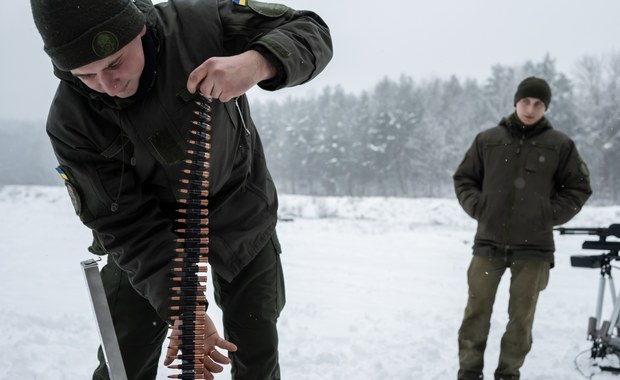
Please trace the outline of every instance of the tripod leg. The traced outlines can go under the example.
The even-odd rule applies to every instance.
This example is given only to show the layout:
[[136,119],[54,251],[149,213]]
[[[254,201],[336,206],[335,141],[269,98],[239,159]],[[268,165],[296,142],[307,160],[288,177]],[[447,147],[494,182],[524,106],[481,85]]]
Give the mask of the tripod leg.
[[620,303],[616,303],[614,306],[610,321],[609,320],[609,325],[606,329],[605,333],[608,337],[612,335],[613,334],[613,330],[618,324],[618,318],[620,315]]
[[88,289],[97,323],[98,330],[101,340],[102,348],[111,379],[114,380],[127,380],[124,364],[121,355],[107,300],[97,263],[95,260],[90,259],[80,263],[87,283]]
[[600,327],[602,313],[603,303],[605,288],[605,281],[606,281],[604,273],[601,273],[601,276],[599,280],[599,284],[597,297],[597,301],[595,313],[595,320],[594,324],[595,330],[596,332]]
[[608,277],[609,287],[610,287],[612,300],[612,305],[616,306],[615,305],[617,300],[617,298],[614,281],[613,282],[613,278],[610,273]]

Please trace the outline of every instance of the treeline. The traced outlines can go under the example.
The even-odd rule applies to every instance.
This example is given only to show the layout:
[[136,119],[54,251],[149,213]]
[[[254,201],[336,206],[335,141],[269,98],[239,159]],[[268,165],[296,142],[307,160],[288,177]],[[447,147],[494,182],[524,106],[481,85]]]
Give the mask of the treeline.
[[309,98],[291,98],[282,102],[253,103],[253,114],[260,131],[272,174],[281,192],[294,194],[359,196],[453,197],[451,175],[479,131],[497,125],[500,119],[514,111],[513,100],[516,87],[523,78],[533,75],[545,78],[552,86],[553,98],[547,116],[555,127],[573,138],[590,169],[597,202],[619,203],[620,197],[620,53],[603,57],[585,57],[576,63],[574,72],[570,75],[557,71],[554,59],[548,56],[539,62],[527,62],[519,66],[494,66],[485,82],[455,78],[416,81],[407,75],[396,80],[385,78],[371,90],[358,94],[350,94],[340,87],[327,87],[320,95]]
[[[397,80],[386,78],[368,91],[352,95],[339,87],[326,87],[318,97],[290,98],[281,102],[258,102],[252,98],[252,111],[265,147],[271,171],[280,192],[294,194],[358,196],[453,197],[451,176],[477,132],[497,124],[500,119],[514,110],[513,99],[515,88],[523,78],[533,75],[545,78],[553,89],[553,99],[547,115],[556,129],[563,131],[573,138],[590,169],[596,202],[620,204],[620,53],[601,57],[585,57],[576,63],[570,75],[558,71],[552,57],[546,57],[539,62],[527,62],[519,66],[494,66],[487,79],[481,82],[456,78],[416,80],[408,76],[402,76]],[[7,120],[0,120],[0,184],[60,184],[54,172],[55,161],[42,123]]]

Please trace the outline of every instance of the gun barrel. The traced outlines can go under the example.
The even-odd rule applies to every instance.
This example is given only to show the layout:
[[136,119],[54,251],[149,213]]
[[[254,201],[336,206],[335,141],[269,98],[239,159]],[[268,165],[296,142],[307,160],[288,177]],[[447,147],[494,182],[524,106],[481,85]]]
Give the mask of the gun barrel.
[[587,227],[568,228],[564,227],[559,227],[553,229],[559,231],[560,235],[595,235],[599,236],[603,240],[608,236],[614,236],[620,238],[620,222],[615,224],[611,224],[608,228],[600,227],[591,228]]
[[604,234],[606,229],[608,228],[570,228],[561,227],[553,229],[558,231],[562,235],[599,235]]

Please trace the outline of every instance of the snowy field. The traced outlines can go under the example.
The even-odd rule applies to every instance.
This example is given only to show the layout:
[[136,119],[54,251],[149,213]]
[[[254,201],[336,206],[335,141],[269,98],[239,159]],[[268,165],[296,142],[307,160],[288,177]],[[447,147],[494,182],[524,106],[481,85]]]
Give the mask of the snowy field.
[[[454,380],[458,366],[456,337],[467,295],[465,272],[470,260],[475,225],[453,199],[320,198],[281,196],[281,215],[294,220],[280,223],[278,229],[284,252],[282,257],[287,283],[287,304],[280,321],[282,376],[288,380],[384,380]],[[75,216],[64,187],[5,187],[0,189],[0,310],[0,322],[3,337],[0,341],[0,379],[88,380],[96,364],[95,355],[98,338],[79,262],[93,257],[85,250],[90,242],[90,233]],[[579,250],[585,236],[557,236],[556,268],[552,270],[549,286],[541,295],[534,328],[534,345],[522,370],[523,380],[568,380],[586,378],[576,369],[575,358],[580,365],[587,365],[590,343],[586,339],[587,318],[594,312],[599,275],[598,270],[570,267],[570,254],[599,254]],[[507,272],[498,293],[486,357],[486,378],[491,379],[498,354],[499,341],[507,319]],[[605,226],[620,221],[620,207],[589,207],[567,226]],[[601,373],[592,379],[620,379],[616,376]],[[158,380],[172,373],[162,366]],[[220,317],[214,306],[210,311],[216,320]],[[230,379],[225,372],[215,379]]]

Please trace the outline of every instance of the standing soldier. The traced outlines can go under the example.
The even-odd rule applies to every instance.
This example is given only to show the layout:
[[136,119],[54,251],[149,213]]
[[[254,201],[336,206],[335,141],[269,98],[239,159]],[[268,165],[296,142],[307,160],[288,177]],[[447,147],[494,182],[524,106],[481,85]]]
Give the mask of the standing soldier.
[[[47,130],[60,165],[58,170],[64,180],[79,218],[95,234],[91,252],[108,255],[108,262],[101,272],[129,380],[155,379],[159,355],[171,321],[170,272],[176,248],[178,210],[184,207],[177,194],[190,131],[195,109],[194,94],[210,98],[212,122],[209,183],[209,252],[216,301],[223,311],[225,339],[220,337],[208,315],[204,316],[205,334],[204,377],[209,378],[231,361],[233,379],[279,379],[277,319],[284,304],[284,284],[275,229],[277,208],[276,190],[266,165],[262,146],[244,93],[255,85],[270,91],[305,83],[320,73],[333,56],[329,29],[320,17],[309,11],[296,11],[283,5],[247,0],[172,0],[154,5],[148,0],[31,0],[33,17],[60,82],[48,115]],[[94,379],[108,379],[107,369],[100,349],[100,366],[95,370]],[[173,346],[168,351],[166,363],[170,364],[176,353]]]
[[500,121],[499,125],[478,134],[453,176],[457,198],[464,210],[478,222],[472,260],[467,273],[469,296],[458,338],[459,350],[458,380],[482,379],[484,352],[486,347],[493,304],[500,279],[508,267],[511,273],[510,294],[508,311],[509,321],[502,339],[498,366],[495,372],[495,380],[517,380],[521,376],[519,371],[532,344],[532,327],[539,293],[547,286],[550,269],[554,262],[553,226],[565,223],[578,213],[591,194],[588,170],[571,139],[553,128],[544,115],[551,101],[551,90],[546,80],[530,76],[520,83],[514,97],[515,112]]

